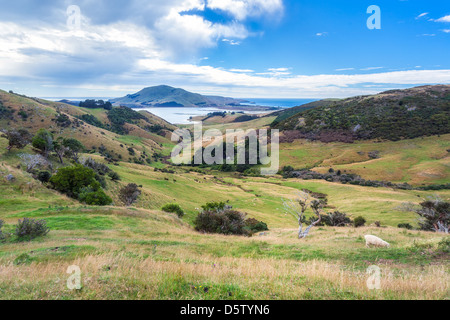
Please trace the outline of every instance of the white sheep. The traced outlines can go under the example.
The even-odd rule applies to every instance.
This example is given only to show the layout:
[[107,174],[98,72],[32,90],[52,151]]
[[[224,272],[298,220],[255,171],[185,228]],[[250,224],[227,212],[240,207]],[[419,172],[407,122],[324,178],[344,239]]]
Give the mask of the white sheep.
[[369,247],[371,245],[381,247],[390,247],[390,244],[378,237],[371,235],[365,235],[366,245],[366,247]]

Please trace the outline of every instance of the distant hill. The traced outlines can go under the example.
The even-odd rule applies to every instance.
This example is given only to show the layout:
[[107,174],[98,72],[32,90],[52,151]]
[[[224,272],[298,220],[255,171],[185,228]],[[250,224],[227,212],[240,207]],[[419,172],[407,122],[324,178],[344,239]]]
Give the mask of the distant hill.
[[111,99],[110,102],[114,105],[119,106],[119,105],[137,108],[142,107],[212,107],[235,106],[246,101],[237,99],[215,96],[205,96],[187,91],[183,89],[170,87],[165,85],[148,87],[134,94],[131,94],[121,98]]
[[450,85],[436,85],[432,86],[424,86],[408,89],[387,91],[376,95],[360,96],[339,100],[327,100],[317,101],[310,104],[280,112],[271,127],[286,131],[296,131],[299,137],[321,140],[325,142],[332,141],[351,141],[359,139],[379,139],[394,140],[407,139],[424,136],[450,133]]

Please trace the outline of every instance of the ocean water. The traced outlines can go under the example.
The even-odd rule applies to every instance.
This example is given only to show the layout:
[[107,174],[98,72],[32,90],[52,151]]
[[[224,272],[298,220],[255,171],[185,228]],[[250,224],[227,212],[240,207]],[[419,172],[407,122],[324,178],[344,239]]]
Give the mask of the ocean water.
[[[148,111],[165,120],[173,124],[189,124],[194,122],[189,121],[190,117],[202,116],[212,112],[222,112],[227,111],[231,112],[235,112],[238,110],[232,110],[213,108],[179,107],[180,108],[175,107],[171,108],[159,107],[161,108],[137,108],[133,110],[139,111],[144,110]],[[267,113],[267,111],[252,111],[251,114],[263,113]]]
[[247,100],[251,103],[243,103],[243,105],[256,105],[273,107],[288,108],[294,107],[309,103],[315,101],[317,101],[317,99],[285,99],[281,98],[277,99],[269,99],[251,98],[247,98],[243,100]]
[[[163,108],[137,108],[134,110],[146,110],[173,124],[186,124],[193,123],[188,119],[198,116],[205,115],[211,112],[226,111],[241,111],[237,110],[212,108],[197,108],[193,107],[167,108],[161,107]],[[253,105],[261,106],[285,108],[289,108],[305,104],[311,102],[316,101],[316,99],[271,99],[247,98],[243,100],[249,101],[248,103],[244,103],[241,105],[255,106]],[[87,99],[93,99],[97,100],[101,99],[105,101],[111,98],[105,97],[76,97],[63,98],[47,97],[43,99],[58,101],[64,99],[75,101],[83,101]],[[241,110],[245,113],[259,114],[257,113],[267,113],[267,111],[249,111]]]

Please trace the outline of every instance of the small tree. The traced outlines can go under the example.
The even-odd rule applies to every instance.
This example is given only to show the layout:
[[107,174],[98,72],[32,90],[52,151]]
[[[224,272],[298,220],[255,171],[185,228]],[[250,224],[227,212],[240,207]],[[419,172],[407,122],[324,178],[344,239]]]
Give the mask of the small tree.
[[50,152],[53,151],[54,146],[54,142],[53,135],[52,133],[44,129],[40,129],[36,134],[32,140],[32,143],[33,147],[41,151],[44,157],[47,158]]
[[18,129],[20,130],[12,130],[10,131],[6,130],[2,130],[1,133],[1,137],[8,139],[8,147],[6,148],[9,152],[13,148],[22,149],[26,147],[31,141],[32,140],[32,136],[28,130],[22,129]]
[[121,189],[119,195],[120,200],[127,206],[131,206],[137,199],[141,193],[141,191],[136,184],[132,183],[131,183]]
[[433,199],[431,198],[420,203],[420,207],[415,206],[412,204],[406,204],[406,210],[414,212],[419,215],[419,226],[422,230],[429,231],[439,232],[448,234],[450,226],[450,202],[444,201],[439,197],[437,196]]
[[69,139],[64,139],[63,144],[63,146],[67,148],[68,150],[67,152],[72,159],[76,162],[78,162],[79,158],[79,154],[85,150],[84,146],[81,142],[76,139],[72,138],[67,138]]
[[54,142],[54,151],[58,157],[60,161],[61,164],[64,164],[64,162],[63,158],[65,155],[69,150],[69,148],[64,145],[64,138],[60,137],[55,141]]
[[[286,212],[292,215],[297,219],[299,226],[298,234],[298,238],[301,239],[307,237],[311,228],[320,223],[321,217],[320,210],[322,209],[322,205],[320,201],[316,200],[311,201],[308,194],[304,193],[299,193],[298,198],[294,201],[287,201],[283,200],[284,206]],[[303,224],[306,222],[305,213],[309,206],[317,218],[316,220],[312,220],[309,226],[303,231]]]

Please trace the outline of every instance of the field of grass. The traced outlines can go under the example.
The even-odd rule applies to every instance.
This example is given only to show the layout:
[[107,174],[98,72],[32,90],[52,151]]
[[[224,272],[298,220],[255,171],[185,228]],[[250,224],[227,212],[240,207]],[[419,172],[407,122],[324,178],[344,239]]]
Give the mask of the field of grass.
[[[307,168],[324,173],[330,168],[357,174],[366,179],[391,181],[396,183],[407,182],[414,185],[448,183],[450,175],[450,135],[445,135],[438,137],[428,137],[392,142],[380,142],[364,141],[351,144],[341,143],[332,143],[310,142],[303,140],[297,140],[292,143],[280,145],[280,156],[281,166],[290,165],[297,169]],[[379,151],[380,159],[371,159],[368,154],[373,151]]]
[[[4,232],[14,232],[14,224],[23,217],[46,219],[51,230],[48,236],[23,243],[8,241],[0,244],[0,299],[361,299],[449,299],[450,269],[448,254],[438,251],[438,243],[447,236],[429,232],[410,231],[394,228],[400,221],[415,224],[415,215],[397,210],[398,206],[407,201],[416,203],[432,192],[404,191],[336,184],[323,181],[303,181],[295,179],[243,177],[231,174],[188,172],[180,167],[175,174],[159,172],[150,167],[120,162],[120,166],[111,166],[123,179],[119,182],[108,181],[107,193],[114,198],[116,206],[104,207],[85,206],[45,187],[17,168],[18,161],[13,155],[1,155],[0,218],[6,222]],[[379,220],[384,227],[344,228],[316,227],[308,238],[301,240],[296,239],[296,220],[283,212],[282,199],[293,199],[297,191],[305,188],[327,194],[330,206],[348,212],[351,216],[364,215],[370,224]],[[229,201],[236,208],[268,223],[270,231],[250,238],[244,237],[200,234],[191,226],[199,206],[211,200]],[[135,207],[123,208],[117,198],[119,187],[130,182],[141,184],[143,192]],[[382,270],[381,290],[369,290],[366,285],[367,278],[366,267],[377,264]],[[81,268],[82,290],[69,290],[65,284],[69,276],[66,271],[72,264]],[[365,248],[363,235],[374,234],[391,243],[391,248],[383,249]],[[188,214],[182,219],[159,210],[161,206],[170,202],[178,202]],[[10,173],[16,177],[16,181],[8,182],[3,178]],[[26,183],[33,183],[32,188],[22,192]],[[441,197],[448,198],[448,191],[439,191]]]

